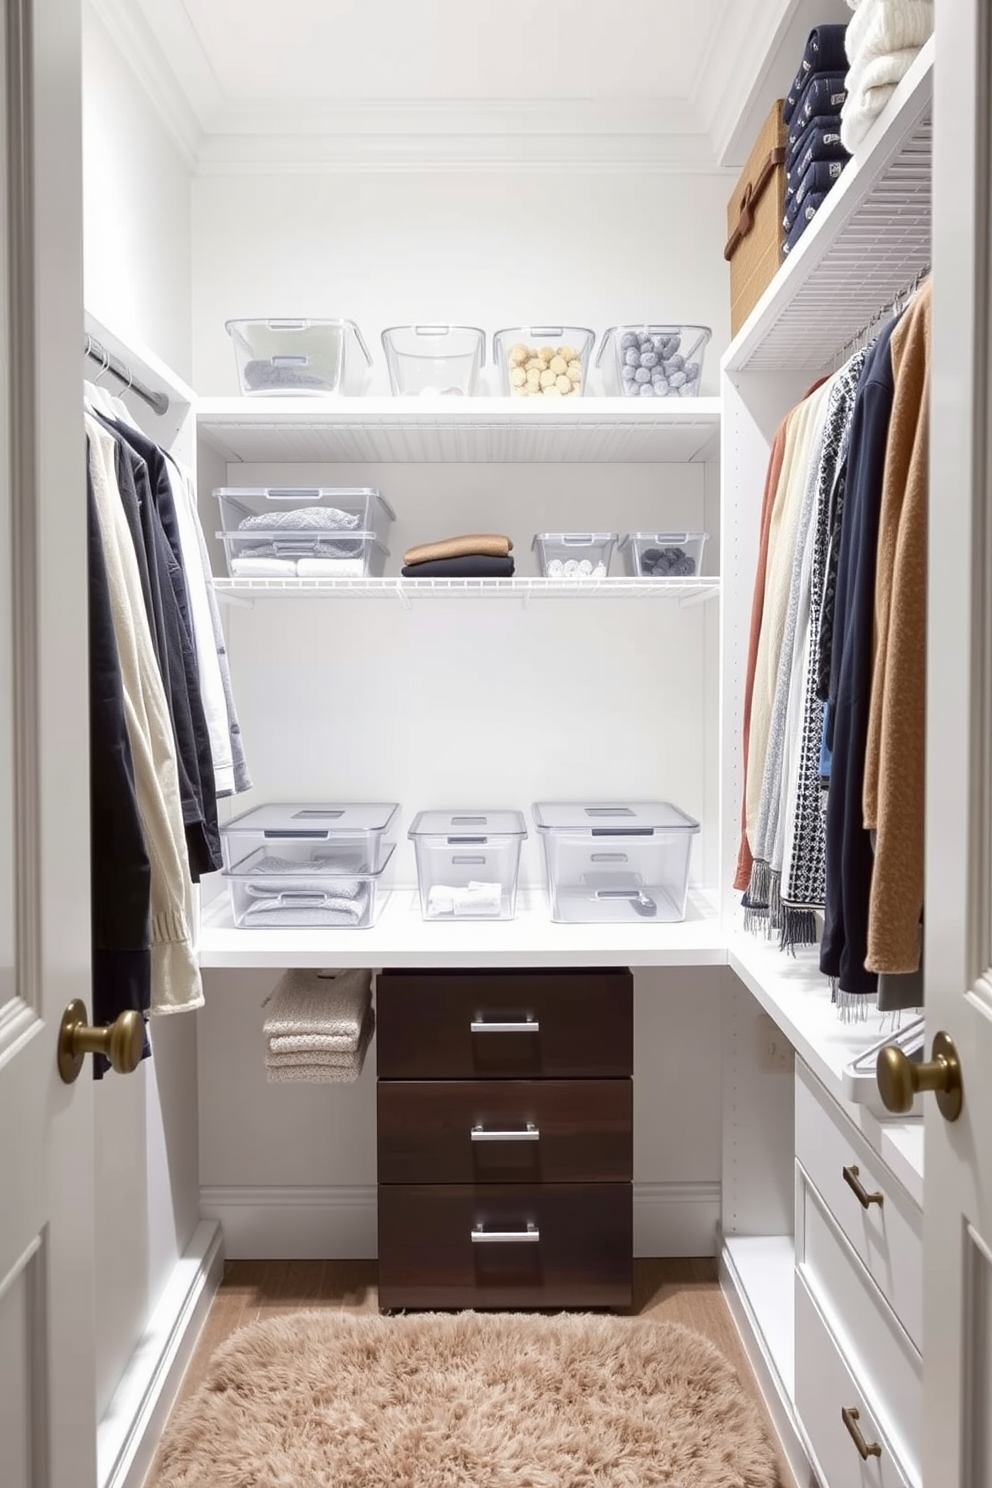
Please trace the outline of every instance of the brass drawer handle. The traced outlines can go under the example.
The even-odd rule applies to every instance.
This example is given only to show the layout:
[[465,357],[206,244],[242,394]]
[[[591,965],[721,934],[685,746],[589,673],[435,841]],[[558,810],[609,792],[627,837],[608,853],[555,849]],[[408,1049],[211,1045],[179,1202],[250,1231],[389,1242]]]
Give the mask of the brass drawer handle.
[[481,1126],[473,1126],[470,1133],[470,1141],[475,1142],[493,1142],[497,1141],[526,1142],[535,1142],[540,1140],[540,1131],[534,1124],[529,1122],[524,1128],[505,1130],[486,1129]]
[[843,1422],[861,1457],[865,1462],[870,1457],[882,1457],[882,1446],[876,1442],[867,1443],[858,1424],[860,1418],[860,1414],[857,1408],[851,1408],[843,1407],[841,1413]]
[[860,1181],[858,1165],[844,1166],[842,1172],[844,1180],[857,1197],[862,1207],[867,1210],[872,1204],[883,1205],[884,1197],[881,1192],[869,1192]]
[[528,1222],[525,1229],[508,1231],[484,1230],[481,1224],[474,1226],[471,1232],[471,1243],[540,1243],[540,1231],[534,1223]]
[[539,1021],[529,1015],[525,1020],[509,1021],[485,1021],[480,1016],[472,1021],[470,1026],[472,1034],[497,1033],[538,1033],[540,1028]]

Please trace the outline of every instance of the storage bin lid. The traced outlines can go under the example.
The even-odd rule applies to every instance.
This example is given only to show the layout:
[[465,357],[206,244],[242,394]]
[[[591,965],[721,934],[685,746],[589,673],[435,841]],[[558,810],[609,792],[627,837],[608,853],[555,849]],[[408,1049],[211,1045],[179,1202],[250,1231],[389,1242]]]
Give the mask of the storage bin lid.
[[610,532],[579,533],[575,532],[544,532],[535,534],[532,543],[532,550],[540,543],[558,544],[568,546],[583,546],[600,545],[616,541],[617,534]]
[[345,487],[341,488],[311,487],[226,487],[215,488],[213,494],[218,500],[229,499],[263,498],[277,506],[284,504],[288,507],[305,505],[311,503],[335,505],[345,500],[353,503],[357,500],[367,502],[372,499],[385,510],[391,519],[395,521],[395,512],[378,488]]
[[706,540],[708,534],[700,532],[651,532],[640,531],[625,534],[618,545],[622,548],[634,541],[675,544],[697,543]]
[[331,839],[335,836],[383,832],[393,820],[398,810],[398,803],[360,803],[294,804],[274,803],[255,808],[220,826],[221,834],[254,833],[274,838]]
[[419,812],[411,824],[408,834],[410,838],[436,836],[448,838],[475,839],[499,836],[527,838],[526,823],[521,812],[514,810],[463,810],[431,810]]
[[566,831],[587,833],[592,836],[611,835],[647,835],[657,831],[683,831],[693,833],[699,831],[699,823],[671,803],[658,801],[633,803],[607,802],[573,803],[535,803],[533,807],[534,820],[540,831]]

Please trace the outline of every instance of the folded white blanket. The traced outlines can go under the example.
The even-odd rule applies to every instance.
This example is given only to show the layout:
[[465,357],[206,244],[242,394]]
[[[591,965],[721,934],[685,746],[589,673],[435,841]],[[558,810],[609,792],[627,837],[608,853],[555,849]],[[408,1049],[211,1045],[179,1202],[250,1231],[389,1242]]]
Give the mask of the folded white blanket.
[[852,154],[864,139],[932,32],[934,23],[933,0],[860,0],[845,35],[845,46],[850,66],[846,81],[848,96],[841,113],[841,136],[845,148]]
[[306,968],[294,968],[286,971],[264,1004],[268,1011],[262,1028],[266,1038],[312,1034],[345,1036],[358,1040],[371,1002],[371,971],[360,968],[324,972]]
[[353,531],[358,527],[359,517],[332,507],[308,507],[265,512],[247,517],[240,522],[238,530],[245,531],[259,530],[266,531]]
[[359,1034],[288,1034],[271,1036],[267,1043],[268,1053],[280,1056],[310,1055],[331,1056],[336,1058],[353,1056],[358,1046]]
[[269,1083],[347,1083],[357,1081],[363,1069],[366,1053],[374,1031],[375,1021],[371,1007],[362,1025],[358,1046],[353,1054],[338,1057],[348,1062],[334,1063],[325,1062],[335,1056],[325,1055],[321,1061],[314,1055],[301,1054],[284,1063],[277,1055],[266,1054],[266,1078]]
[[310,558],[236,557],[231,560],[232,575],[236,577],[362,577],[365,573],[365,558]]
[[297,577],[297,565],[294,559],[236,557],[231,560],[231,571],[234,576],[249,577]]

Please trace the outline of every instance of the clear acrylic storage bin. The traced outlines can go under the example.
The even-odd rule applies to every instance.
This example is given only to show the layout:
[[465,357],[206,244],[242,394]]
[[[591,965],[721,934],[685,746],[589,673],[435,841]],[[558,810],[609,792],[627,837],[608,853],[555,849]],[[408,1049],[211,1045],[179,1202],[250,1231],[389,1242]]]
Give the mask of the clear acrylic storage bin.
[[513,396],[546,396],[557,398],[580,395],[585,391],[590,358],[595,340],[595,333],[587,328],[570,326],[520,326],[496,331],[493,340],[494,361],[499,371],[500,392]]
[[597,354],[596,366],[602,369],[606,393],[611,396],[670,397],[694,397],[699,395],[705,350],[712,334],[711,329],[702,325],[651,324],[610,327],[605,333]]
[[356,395],[362,391],[372,359],[358,326],[349,319],[233,319],[224,323],[233,343],[242,394],[267,396]]
[[626,575],[651,578],[690,578],[699,576],[702,567],[703,555],[708,534],[677,532],[636,532],[625,535],[620,541],[619,550]]
[[536,554],[540,574],[547,577],[574,578],[599,578],[607,576],[617,533],[541,533],[534,536],[532,547]]
[[276,928],[281,925],[338,928],[363,928],[373,923],[388,894],[390,862],[395,845],[394,826],[398,803],[273,804],[257,807],[220,826],[225,876],[228,881],[235,924],[243,928]]
[[641,803],[536,803],[533,808],[535,822],[543,840],[552,921],[563,923],[664,923],[684,920],[692,839],[700,824],[667,802]]
[[234,577],[294,575],[317,577],[382,575],[389,552],[386,541],[395,512],[375,488],[269,488],[220,488],[216,490],[222,530],[217,534],[224,544],[229,573]]
[[408,325],[386,328],[381,334],[393,394],[399,396],[471,396],[475,393],[480,370],[485,361],[486,333],[475,327],[447,325]]
[[515,810],[477,811],[420,811],[409,828],[409,837],[414,842],[422,916],[426,920],[483,919],[505,920],[514,918],[520,850],[527,833],[523,815]]

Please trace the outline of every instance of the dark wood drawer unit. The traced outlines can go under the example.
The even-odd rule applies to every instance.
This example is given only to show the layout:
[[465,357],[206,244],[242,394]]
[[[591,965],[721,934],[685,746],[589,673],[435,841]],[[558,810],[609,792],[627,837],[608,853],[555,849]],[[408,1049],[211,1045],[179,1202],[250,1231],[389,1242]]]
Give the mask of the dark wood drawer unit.
[[382,1308],[422,1308],[629,1307],[631,1300],[632,1192],[629,1183],[592,1185],[383,1185],[378,1192],[379,1303]]
[[627,969],[575,970],[382,971],[377,978],[377,1058],[380,1079],[619,1078],[632,1074],[632,975]]
[[632,1080],[546,1080],[380,1081],[378,1085],[378,1178],[380,1184],[589,1183],[630,1182],[632,1150]]

